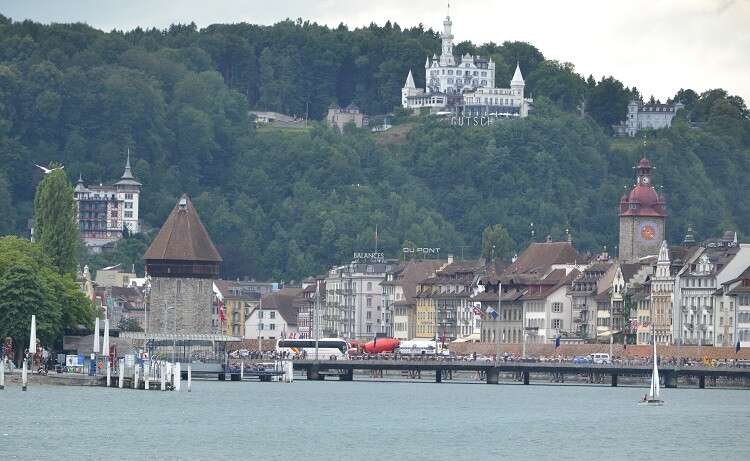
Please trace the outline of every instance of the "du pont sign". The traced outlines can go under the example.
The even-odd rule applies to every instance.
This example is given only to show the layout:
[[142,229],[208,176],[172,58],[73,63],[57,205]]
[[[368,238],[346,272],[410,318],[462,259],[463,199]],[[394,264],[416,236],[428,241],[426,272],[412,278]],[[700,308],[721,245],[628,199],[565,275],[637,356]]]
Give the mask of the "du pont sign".
[[419,247],[411,247],[413,248],[403,247],[402,252],[406,255],[414,255],[418,256],[435,255],[439,255],[440,248]]

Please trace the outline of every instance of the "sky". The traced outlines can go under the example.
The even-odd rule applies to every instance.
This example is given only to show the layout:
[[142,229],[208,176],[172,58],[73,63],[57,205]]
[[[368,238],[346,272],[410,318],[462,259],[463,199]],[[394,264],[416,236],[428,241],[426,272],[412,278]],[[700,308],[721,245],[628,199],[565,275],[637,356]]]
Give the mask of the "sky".
[[[540,49],[546,58],[573,63],[580,74],[597,78],[612,75],[629,87],[636,86],[645,97],[652,95],[662,100],[672,96],[681,88],[691,88],[699,92],[721,87],[750,101],[750,0],[454,0],[449,4],[456,42],[470,40],[475,43],[513,41],[526,41]],[[427,28],[440,29],[448,8],[447,2],[436,0],[233,0],[0,0],[0,13],[15,20],[31,19],[40,22],[83,22],[103,30],[128,30],[138,26],[164,28],[173,23],[196,23],[200,28],[215,23],[244,22],[269,25],[287,18],[298,18],[332,26],[343,23],[352,28],[390,20],[406,27],[422,24]]]

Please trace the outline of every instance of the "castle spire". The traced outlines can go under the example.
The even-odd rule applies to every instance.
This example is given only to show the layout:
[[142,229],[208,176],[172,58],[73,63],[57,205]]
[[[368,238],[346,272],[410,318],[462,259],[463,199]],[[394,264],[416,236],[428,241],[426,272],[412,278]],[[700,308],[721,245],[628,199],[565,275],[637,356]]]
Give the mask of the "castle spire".
[[511,86],[518,85],[525,85],[525,84],[520,67],[520,64],[517,60],[517,65],[512,79],[511,82]]
[[410,69],[406,80],[404,88],[408,88],[411,89],[415,88],[415,85],[411,69]]
[[132,173],[130,162],[130,156],[129,147],[127,150],[127,158],[126,163],[125,170],[122,176],[121,175],[121,179],[135,179]]

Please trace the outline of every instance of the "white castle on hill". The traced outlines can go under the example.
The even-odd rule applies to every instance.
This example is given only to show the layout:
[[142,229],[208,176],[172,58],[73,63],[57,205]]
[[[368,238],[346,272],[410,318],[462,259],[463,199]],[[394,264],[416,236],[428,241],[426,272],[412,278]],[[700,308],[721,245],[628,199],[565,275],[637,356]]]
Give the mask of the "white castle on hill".
[[524,96],[525,83],[518,63],[509,88],[496,88],[495,83],[495,64],[493,60],[467,54],[458,59],[453,54],[453,36],[451,31],[452,23],[449,15],[443,21],[444,29],[441,35],[442,43],[442,52],[440,57],[433,55],[432,60],[428,57],[425,64],[426,89],[416,88],[411,70],[402,89],[402,104],[404,108],[411,109],[429,108],[430,112],[441,112],[448,111],[465,116],[496,115],[506,117],[526,117],[533,100]]

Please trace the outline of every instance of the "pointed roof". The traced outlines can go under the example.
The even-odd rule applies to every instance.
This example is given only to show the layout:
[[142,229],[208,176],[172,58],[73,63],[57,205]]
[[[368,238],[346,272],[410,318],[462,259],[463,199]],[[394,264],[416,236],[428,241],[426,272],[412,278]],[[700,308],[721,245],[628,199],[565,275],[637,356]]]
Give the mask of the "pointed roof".
[[410,89],[416,88],[415,85],[411,69],[410,69],[406,80],[404,88],[412,88]]
[[428,68],[430,65],[430,59],[428,55],[426,58],[425,68]]
[[183,194],[163,225],[158,234],[144,255],[144,260],[192,261],[221,262],[222,258],[212,242],[195,209],[188,196]]
[[514,73],[513,77],[511,81],[511,85],[525,85],[525,84],[520,67],[520,63],[518,62],[517,61],[517,66]]
[[128,149],[127,153],[127,157],[125,169],[120,181],[116,182],[115,185],[135,185],[140,186],[142,184],[136,180],[132,172],[130,162],[130,154]]
[[668,245],[666,240],[663,240],[659,251],[658,260],[659,263],[669,263],[669,252]]

